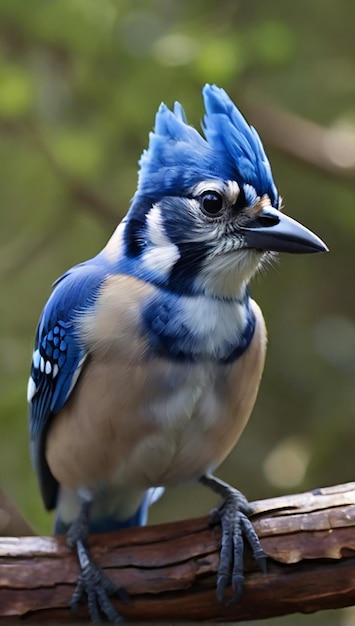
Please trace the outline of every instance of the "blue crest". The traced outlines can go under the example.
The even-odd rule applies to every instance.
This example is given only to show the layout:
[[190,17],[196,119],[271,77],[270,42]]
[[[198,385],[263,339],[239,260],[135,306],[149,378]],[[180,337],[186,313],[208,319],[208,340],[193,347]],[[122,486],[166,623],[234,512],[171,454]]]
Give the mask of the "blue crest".
[[239,185],[246,184],[251,185],[259,196],[268,194],[273,205],[276,206],[278,195],[273,179],[269,162],[260,139],[255,129],[250,126],[224,90],[214,85],[206,84],[202,91],[206,113],[202,127],[205,139],[192,126],[188,125],[182,106],[176,102],[172,112],[164,104],[160,105],[156,116],[154,132],[150,132],[148,149],[144,151],[139,162],[140,167],[137,196],[144,196],[155,200],[165,195],[183,195],[195,184],[207,179],[235,180]]

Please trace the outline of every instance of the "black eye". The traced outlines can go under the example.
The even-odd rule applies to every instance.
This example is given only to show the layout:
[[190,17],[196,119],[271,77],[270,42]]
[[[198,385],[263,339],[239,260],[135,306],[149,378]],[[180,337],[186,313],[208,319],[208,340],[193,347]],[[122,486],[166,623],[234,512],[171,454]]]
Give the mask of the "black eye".
[[223,207],[223,196],[219,193],[213,190],[202,193],[200,197],[201,207],[206,214],[213,216],[219,214]]

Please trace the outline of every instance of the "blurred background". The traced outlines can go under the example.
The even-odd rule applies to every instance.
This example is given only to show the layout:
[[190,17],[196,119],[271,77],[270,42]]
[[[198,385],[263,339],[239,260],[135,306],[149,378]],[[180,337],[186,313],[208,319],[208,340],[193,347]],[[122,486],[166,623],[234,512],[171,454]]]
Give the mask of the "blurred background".
[[[355,5],[347,0],[247,0],[194,0],[30,0],[2,0],[0,4],[0,382],[0,465],[1,487],[11,495],[39,534],[51,533],[52,517],[44,512],[29,458],[25,395],[35,328],[52,282],[68,267],[97,253],[127,209],[137,182],[137,161],[147,142],[159,102],[182,101],[190,123],[198,127],[203,114],[201,88],[206,81],[224,87],[259,132],[265,144],[287,212],[318,233],[329,245],[330,255],[282,256],[272,269],[255,278],[251,293],[262,307],[270,335],[266,369],[253,416],[239,444],[217,473],[255,499],[354,480],[355,338],[354,244],[355,240],[355,50],[354,39]],[[216,501],[202,487],[173,490],[152,508],[151,521],[157,522],[205,514]],[[328,624],[355,624],[354,613],[347,611],[326,613]],[[324,614],[295,620],[324,622]],[[289,618],[281,618],[274,623],[291,623]]]

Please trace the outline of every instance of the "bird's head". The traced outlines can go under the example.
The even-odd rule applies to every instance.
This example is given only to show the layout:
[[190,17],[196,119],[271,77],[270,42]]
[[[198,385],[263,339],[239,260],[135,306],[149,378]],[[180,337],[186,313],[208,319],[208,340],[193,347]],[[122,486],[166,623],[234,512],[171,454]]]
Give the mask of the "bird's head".
[[150,133],[149,146],[141,157],[138,187],[125,222],[126,255],[134,261],[139,274],[146,279],[178,293],[191,294],[204,293],[215,297],[234,298],[242,295],[248,282],[266,256],[279,251],[301,253],[327,251],[325,244],[313,233],[281,212],[281,200],[274,182],[269,162],[257,132],[246,121],[224,90],[207,84],[203,90],[205,109],[203,128],[205,138],[186,122],[185,114],[180,104],[176,103],[172,112],[163,103],[157,112],[154,131]]

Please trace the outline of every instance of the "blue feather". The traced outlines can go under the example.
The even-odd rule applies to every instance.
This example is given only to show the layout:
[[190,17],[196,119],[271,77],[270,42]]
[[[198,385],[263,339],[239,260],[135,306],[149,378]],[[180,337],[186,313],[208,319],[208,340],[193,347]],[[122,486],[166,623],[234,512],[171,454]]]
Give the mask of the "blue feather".
[[170,194],[174,196],[186,194],[192,186],[204,180],[210,179],[235,180],[240,186],[245,184],[253,187],[259,196],[268,194],[273,205],[277,208],[278,194],[273,178],[269,162],[257,132],[247,122],[224,90],[212,85],[204,85],[203,94],[206,113],[204,119],[203,128],[205,139],[191,126],[187,125],[184,111],[180,103],[175,103],[173,113],[163,103],[159,108],[156,116],[154,132],[150,133],[149,146],[139,161],[140,167],[138,186],[136,196],[157,199]]
[[99,255],[94,259],[73,267],[55,282],[53,291],[42,313],[37,330],[31,370],[31,396],[29,404],[29,422],[33,463],[38,471],[43,499],[48,509],[55,505],[57,487],[56,482],[50,474],[44,455],[44,442],[48,426],[53,415],[59,412],[67,400],[80,370],[86,352],[77,335],[76,326],[78,317],[83,310],[88,310],[94,303],[108,269]]
[[225,306],[235,307],[237,302],[245,309],[245,324],[240,333],[235,332],[238,328],[233,328],[229,337],[223,340],[220,345],[216,343],[213,351],[206,348],[206,337],[199,334],[187,324],[184,314],[184,298],[167,292],[160,292],[147,301],[142,313],[142,319],[145,332],[149,341],[149,348],[152,354],[171,360],[189,363],[200,362],[207,360],[222,364],[231,363],[240,357],[248,347],[253,336],[255,328],[255,317],[251,309],[248,291],[246,290],[242,300],[238,301],[224,302]]

